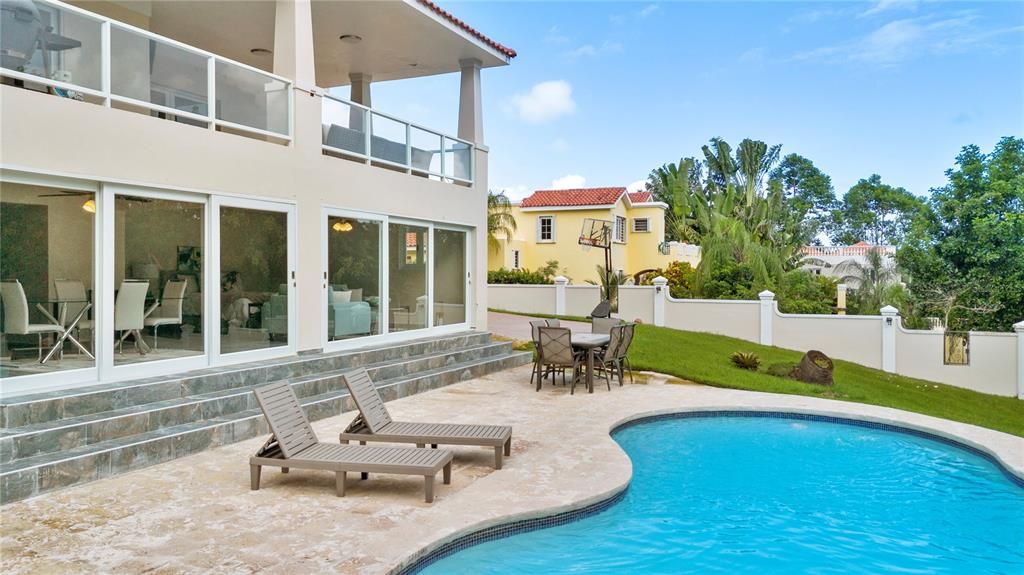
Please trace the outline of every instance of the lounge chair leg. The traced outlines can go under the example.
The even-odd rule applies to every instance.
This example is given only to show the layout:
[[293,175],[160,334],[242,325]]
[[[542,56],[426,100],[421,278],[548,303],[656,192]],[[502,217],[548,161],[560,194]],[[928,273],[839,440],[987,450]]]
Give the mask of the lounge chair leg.
[[285,467],[282,467],[281,470],[282,473],[285,474],[289,473],[289,468]]
[[345,488],[347,473],[343,471],[339,472],[336,472],[336,495],[339,497],[345,497]]
[[448,462],[443,469],[443,483],[447,485],[451,483],[451,462]]
[[438,448],[438,444],[434,443],[436,444],[431,444],[431,448],[433,449],[437,449]]
[[435,475],[429,475],[425,477],[425,501],[428,503],[432,503],[434,499],[434,485]]
[[497,446],[494,448],[495,462],[495,469],[499,470],[502,468],[503,450],[504,450],[503,446]]
[[506,456],[510,456],[511,454],[511,437],[505,442],[504,447],[504,455]]
[[368,480],[369,476],[369,473],[367,472],[362,472],[361,475],[361,480]]
[[418,443],[416,445],[417,448],[424,448],[426,444]]
[[366,441],[361,441],[358,443],[362,446],[365,446],[366,445]]
[[258,490],[260,486],[261,465],[250,464],[251,486],[251,490]]

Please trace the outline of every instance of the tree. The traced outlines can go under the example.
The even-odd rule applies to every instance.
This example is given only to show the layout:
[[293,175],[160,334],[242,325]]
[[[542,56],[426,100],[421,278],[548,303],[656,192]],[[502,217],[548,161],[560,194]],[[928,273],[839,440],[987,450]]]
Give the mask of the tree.
[[771,182],[781,187],[786,208],[787,218],[784,226],[800,236],[808,245],[829,225],[833,211],[839,206],[830,177],[817,168],[811,160],[797,154],[788,154],[771,173],[770,178]]
[[517,229],[517,223],[511,212],[511,203],[505,193],[489,191],[487,201],[487,221],[488,245],[491,252],[500,252],[500,239],[510,240]]
[[956,159],[956,167],[946,171],[948,184],[932,190],[928,209],[917,219],[906,242],[897,253],[897,259],[910,276],[910,292],[924,314],[933,314],[946,318],[946,329],[1009,331],[1014,323],[1024,319],[1024,179],[1024,138],[1006,137],[998,142],[991,154],[986,155],[975,145],[965,146]]
[[842,281],[851,285],[855,293],[856,305],[860,313],[867,315],[878,315],[882,307],[901,303],[899,300],[902,290],[898,282],[899,276],[895,263],[880,250],[874,248],[866,253],[865,262],[851,259],[840,263],[836,268],[836,272],[841,274]]
[[841,206],[833,215],[834,225],[832,240],[840,244],[854,244],[860,241],[866,241],[874,245],[899,245],[915,219],[924,209],[924,201],[902,188],[895,188],[882,182],[879,175],[875,174],[867,179],[862,179],[845,194]]

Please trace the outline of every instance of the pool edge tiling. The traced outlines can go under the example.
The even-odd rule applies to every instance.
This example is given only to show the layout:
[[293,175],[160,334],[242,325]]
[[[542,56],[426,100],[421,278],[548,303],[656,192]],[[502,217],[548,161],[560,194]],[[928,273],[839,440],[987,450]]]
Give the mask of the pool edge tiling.
[[[1019,476],[1024,476],[1024,438],[965,424],[880,407],[799,396],[786,396],[692,385],[663,384],[664,378],[652,377],[650,382],[571,396],[567,388],[547,385],[538,393],[529,383],[531,369],[526,365],[387,403],[393,417],[403,420],[513,425],[513,452],[501,470],[494,470],[491,453],[483,448],[457,448],[451,485],[438,485],[433,505],[422,502],[422,481],[395,476],[371,476],[370,481],[349,480],[346,497],[335,497],[332,474],[300,470],[265,474],[260,491],[249,491],[248,457],[266,440],[261,437],[199,453],[182,459],[4,506],[0,534],[5,573],[67,572],[98,573],[143,571],[261,573],[329,572],[374,575],[400,572],[433,550],[466,534],[516,521],[536,519],[600,503],[625,489],[632,477],[632,462],[609,433],[621,423],[647,416],[689,411],[784,411],[863,420],[905,427],[947,438],[988,452]],[[352,420],[353,412],[312,423],[321,440],[330,441]]]
[[[853,416],[840,417],[803,411],[722,409],[716,410],[699,409],[695,410],[669,410],[636,414],[620,420],[609,431],[609,436],[630,427],[665,420],[707,418],[765,418],[823,422],[906,434],[951,446],[976,456],[994,465],[1009,482],[1024,489],[1024,473],[1013,470],[988,449],[970,444],[954,437],[908,426],[857,418]],[[415,575],[436,562],[475,545],[519,534],[577,521],[606,510],[622,501],[628,489],[628,484],[595,502],[583,502],[575,508],[554,510],[550,513],[527,518],[512,518],[504,522],[458,534],[420,551],[407,563],[391,572],[395,575]]]

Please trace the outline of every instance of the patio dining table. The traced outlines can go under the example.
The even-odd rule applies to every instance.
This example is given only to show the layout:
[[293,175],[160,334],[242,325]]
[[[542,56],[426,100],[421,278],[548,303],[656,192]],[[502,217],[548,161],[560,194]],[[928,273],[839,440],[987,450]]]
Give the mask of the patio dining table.
[[591,333],[573,333],[571,336],[571,343],[573,348],[581,350],[585,352],[587,357],[585,380],[589,394],[594,392],[594,383],[593,379],[594,371],[594,351],[608,344],[610,340],[609,334]]

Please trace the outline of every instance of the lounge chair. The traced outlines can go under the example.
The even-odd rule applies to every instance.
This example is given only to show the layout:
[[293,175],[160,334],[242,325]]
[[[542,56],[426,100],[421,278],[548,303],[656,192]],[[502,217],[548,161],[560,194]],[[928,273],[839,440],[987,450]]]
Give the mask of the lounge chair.
[[372,441],[398,443],[413,443],[421,448],[428,444],[435,448],[438,444],[494,447],[495,469],[501,469],[503,457],[510,455],[512,426],[441,423],[398,422],[392,420],[379,393],[365,369],[357,369],[341,376],[360,412],[354,421],[339,436],[340,442],[357,441],[363,442]]
[[346,472],[361,472],[366,479],[369,473],[380,473],[424,476],[425,482],[425,500],[429,503],[433,501],[434,481],[438,471],[443,471],[443,483],[450,484],[452,455],[449,450],[419,450],[407,448],[353,446],[319,442],[290,385],[283,381],[254,390],[257,400],[267,419],[273,434],[254,456],[250,458],[251,490],[259,490],[261,466],[281,467],[284,474],[291,468],[326,470],[336,472],[336,494],[340,497],[345,495]]

